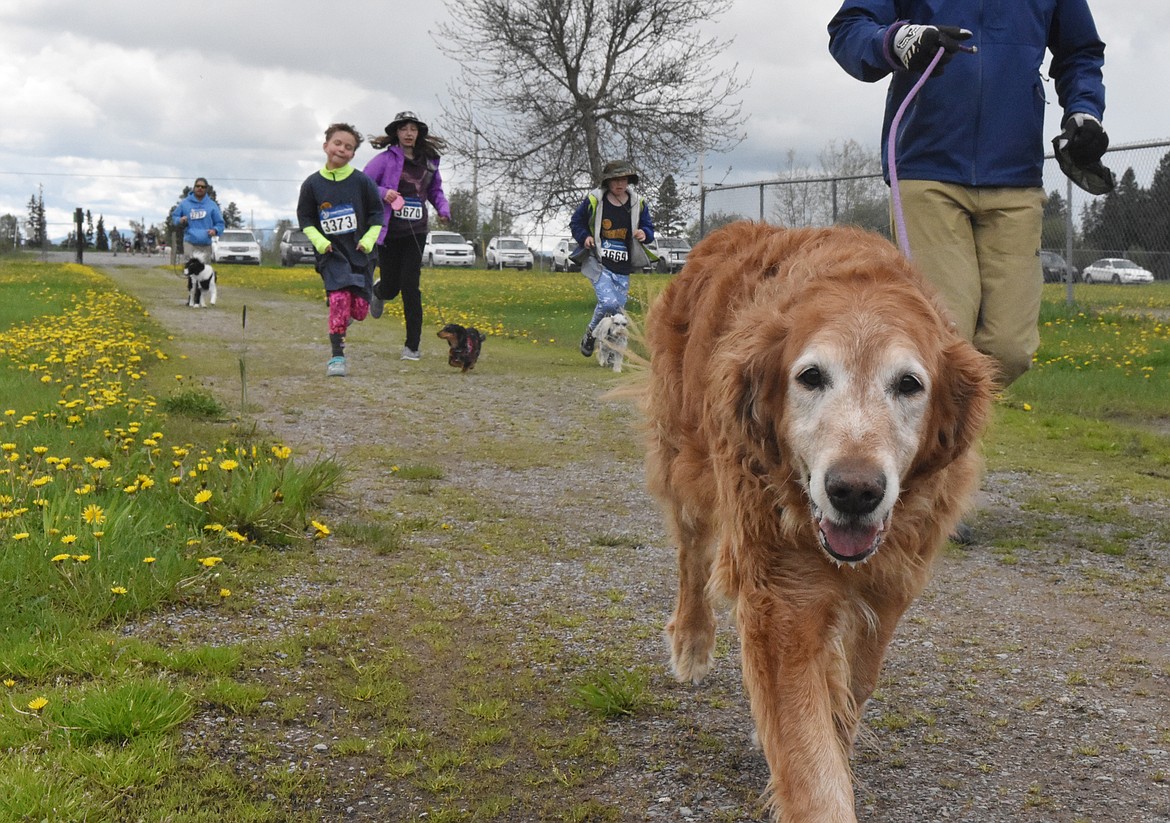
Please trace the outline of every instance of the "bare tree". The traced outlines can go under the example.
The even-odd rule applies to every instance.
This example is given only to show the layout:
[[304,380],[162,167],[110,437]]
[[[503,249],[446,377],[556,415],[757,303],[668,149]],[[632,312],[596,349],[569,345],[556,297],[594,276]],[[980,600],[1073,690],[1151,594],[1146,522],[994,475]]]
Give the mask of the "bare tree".
[[730,43],[700,36],[698,28],[728,9],[728,0],[447,0],[451,22],[439,27],[436,39],[441,49],[463,66],[443,110],[452,133],[446,136],[453,151],[471,160],[488,182],[508,185],[510,206],[539,220],[579,202],[584,188],[595,183],[608,159],[629,159],[639,169],[642,190],[651,192],[666,176],[691,166],[700,151],[724,152],[742,140],[737,68],[716,72],[711,63]]

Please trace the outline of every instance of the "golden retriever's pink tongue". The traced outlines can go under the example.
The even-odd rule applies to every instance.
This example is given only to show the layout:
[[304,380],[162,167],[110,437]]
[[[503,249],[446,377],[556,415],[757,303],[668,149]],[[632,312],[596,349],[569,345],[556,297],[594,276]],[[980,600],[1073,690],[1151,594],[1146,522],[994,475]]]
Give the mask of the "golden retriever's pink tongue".
[[820,519],[819,526],[828,548],[833,555],[846,559],[860,556],[865,554],[872,548],[880,530],[880,526],[866,527],[844,527],[834,524],[828,517]]

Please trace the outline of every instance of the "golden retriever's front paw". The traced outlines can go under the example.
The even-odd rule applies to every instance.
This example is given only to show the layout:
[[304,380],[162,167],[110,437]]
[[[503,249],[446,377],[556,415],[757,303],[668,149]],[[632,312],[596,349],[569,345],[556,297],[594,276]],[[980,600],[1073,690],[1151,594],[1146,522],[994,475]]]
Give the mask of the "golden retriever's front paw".
[[667,627],[666,634],[671,650],[671,668],[677,680],[697,684],[706,676],[713,664],[714,638],[712,634],[701,633],[697,636],[683,634],[677,631],[673,621]]

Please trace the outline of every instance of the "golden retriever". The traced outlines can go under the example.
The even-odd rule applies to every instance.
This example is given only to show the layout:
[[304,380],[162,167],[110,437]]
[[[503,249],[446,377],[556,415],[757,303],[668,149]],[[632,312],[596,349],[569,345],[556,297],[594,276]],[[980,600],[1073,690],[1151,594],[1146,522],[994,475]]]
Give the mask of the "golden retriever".
[[898,620],[925,585],[933,556],[959,521],[978,485],[981,463],[975,445],[989,414],[993,373],[990,361],[957,335],[940,304],[906,258],[880,236],[850,228],[790,230],[741,221],[714,232],[694,247],[682,272],[656,301],[646,321],[651,375],[642,400],[648,427],[647,477],[678,547],[679,589],[676,609],[666,628],[674,674],[680,681],[700,682],[712,664],[715,633],[714,595],[734,605],[741,645],[743,674],[759,739],[769,767],[768,799],[776,819],[791,823],[855,822],[850,756],[861,713],[877,682],[883,658]]

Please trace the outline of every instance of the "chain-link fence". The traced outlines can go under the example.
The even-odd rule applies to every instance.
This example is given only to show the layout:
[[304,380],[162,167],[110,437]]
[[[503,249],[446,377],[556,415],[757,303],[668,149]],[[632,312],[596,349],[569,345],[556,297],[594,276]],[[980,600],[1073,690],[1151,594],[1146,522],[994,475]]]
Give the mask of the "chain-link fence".
[[[1070,184],[1051,155],[1045,159],[1044,184],[1047,194],[1042,247],[1063,256],[1078,273],[1098,258],[1124,257],[1153,272],[1158,280],[1170,280],[1170,139],[1122,145],[1110,149],[1103,160],[1116,174],[1119,183],[1112,193],[1097,198]],[[731,220],[747,218],[791,227],[823,226],[847,222],[890,235],[888,188],[879,174],[853,176],[809,176],[705,188],[701,196],[700,226],[703,234]]]

